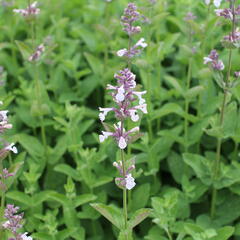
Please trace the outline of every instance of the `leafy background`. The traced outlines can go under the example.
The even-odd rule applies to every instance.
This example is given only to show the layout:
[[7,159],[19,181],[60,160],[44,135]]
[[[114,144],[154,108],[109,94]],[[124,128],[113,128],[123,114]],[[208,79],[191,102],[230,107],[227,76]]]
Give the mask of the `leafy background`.
[[[125,66],[125,62],[116,57],[116,51],[127,46],[127,37],[122,31],[119,19],[127,4],[127,0],[114,0],[109,3],[102,0],[39,0],[41,11],[36,24],[37,43],[45,42],[48,49],[39,66],[40,85],[36,88],[33,65],[23,60],[21,43],[30,44],[29,24],[20,17],[12,13],[12,8],[22,8],[26,6],[26,1],[18,0],[6,7],[6,1],[1,1],[0,18],[0,63],[6,71],[0,76],[7,81],[1,89],[1,99],[4,103],[3,109],[9,109],[14,128],[8,132],[7,138],[17,143],[20,154],[9,157],[9,162],[18,166],[19,170],[7,195],[7,202],[18,204],[25,213],[26,222],[25,229],[32,234],[34,239],[45,240],[83,239],[96,240],[117,239],[117,230],[88,204],[92,202],[98,202],[122,207],[122,192],[114,185],[114,178],[118,173],[111,163],[120,157],[117,148],[111,140],[99,145],[98,134],[103,128],[98,119],[98,107],[111,105],[110,97],[104,90],[107,83],[114,83],[113,74]],[[135,229],[134,239],[159,240],[173,239],[182,240],[217,240],[240,239],[240,183],[239,146],[240,138],[239,115],[240,87],[235,87],[229,95],[231,99],[226,110],[223,145],[221,159],[221,177],[217,182],[212,180],[212,170],[216,149],[216,132],[214,126],[223,95],[221,89],[213,78],[213,73],[203,63],[203,57],[207,55],[212,48],[217,48],[223,60],[227,63],[228,51],[221,46],[220,40],[229,28],[215,16],[213,6],[209,10],[204,1],[180,0],[158,0],[154,6],[147,0],[137,0],[141,12],[150,20],[144,22],[142,35],[149,44],[143,55],[134,61],[133,70],[136,74],[138,84],[148,91],[147,98],[149,114],[140,122],[143,137],[132,145],[128,152],[129,157],[136,156],[136,169],[137,187],[129,193],[129,212],[132,213],[139,208],[148,207],[153,209],[151,216]],[[210,217],[211,194],[213,185],[218,189],[216,214],[214,218]],[[233,60],[233,70],[239,70],[239,52],[235,49]],[[190,10],[198,17],[189,24],[183,19]],[[41,105],[36,104],[36,94],[40,95]],[[194,32],[191,41],[189,37],[189,28]],[[42,136],[44,129],[46,134],[46,143]],[[186,112],[186,103],[190,105]],[[188,134],[186,139],[186,122]]]

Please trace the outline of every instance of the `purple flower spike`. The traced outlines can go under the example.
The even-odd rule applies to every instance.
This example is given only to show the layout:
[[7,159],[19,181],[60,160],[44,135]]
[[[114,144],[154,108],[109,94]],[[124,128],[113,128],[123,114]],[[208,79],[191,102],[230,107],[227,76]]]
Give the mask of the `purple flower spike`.
[[45,46],[42,44],[40,44],[36,49],[34,53],[30,56],[28,60],[31,62],[36,61],[38,61],[45,50]]
[[25,9],[13,9],[14,14],[15,13],[18,13],[24,17],[30,17],[34,16],[39,15],[40,11],[40,10],[41,9],[37,8],[37,4],[39,3],[36,2],[34,2]]
[[133,26],[133,23],[140,19],[140,14],[137,10],[137,8],[135,4],[133,3],[129,3],[127,7],[124,11],[124,15],[121,17],[121,21],[123,25],[124,28],[123,29],[129,36],[141,32],[141,27],[139,26]]
[[115,162],[113,163],[113,167],[114,166],[118,169],[121,176],[122,177],[117,177],[115,180],[117,185],[122,188],[123,187],[129,190],[130,190],[135,187],[136,183],[135,184],[135,180],[132,176],[131,172],[135,169],[135,162],[133,161],[131,166],[127,168],[127,169],[124,175],[123,166],[123,165],[121,161],[119,163]]
[[208,56],[209,57],[204,57],[204,64],[212,63],[211,64],[212,68],[216,70],[219,70],[220,71],[224,69],[224,65],[222,61],[220,59],[219,61],[219,56],[216,50],[212,50]]
[[185,21],[192,21],[196,19],[197,18],[192,12],[188,12],[186,16],[184,18]]

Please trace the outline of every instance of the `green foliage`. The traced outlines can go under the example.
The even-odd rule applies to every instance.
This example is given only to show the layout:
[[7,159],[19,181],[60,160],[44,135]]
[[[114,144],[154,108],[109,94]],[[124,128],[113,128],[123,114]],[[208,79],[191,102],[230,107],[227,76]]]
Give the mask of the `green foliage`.
[[[138,89],[142,87],[147,90],[148,115],[141,120],[141,138],[134,142],[128,150],[128,160],[135,155],[136,167],[134,175],[137,185],[129,194],[129,217],[127,230],[123,230],[122,193],[113,183],[117,173],[111,163],[120,159],[117,147],[110,139],[99,145],[98,134],[103,127],[98,119],[98,107],[110,107],[112,103],[104,88],[108,84],[114,84],[114,73],[125,67],[124,61],[116,57],[116,51],[127,46],[127,38],[121,31],[120,17],[128,1],[124,0],[113,0],[109,2],[102,0],[62,0],[40,1],[41,14],[36,20],[36,44],[46,43],[46,52],[36,68],[27,60],[33,51],[29,24],[20,16],[12,13],[13,8],[24,8],[28,1],[0,1],[0,24],[1,28],[0,43],[0,65],[5,68],[0,77],[5,83],[1,88],[2,109],[9,109],[10,121],[14,128],[7,133],[6,138],[9,142],[15,142],[21,154],[9,156],[3,163],[4,167],[11,165],[10,172],[16,172],[14,177],[6,182],[9,190],[6,196],[6,202],[17,204],[25,213],[25,231],[30,233],[35,240],[126,240],[240,240],[240,157],[239,153],[240,133],[240,92],[239,79],[233,79],[233,71],[239,71],[239,42],[232,45],[220,44],[220,40],[230,28],[228,22],[220,22],[215,15],[213,5],[208,8],[203,1],[183,0],[157,0],[154,6],[147,0],[134,1],[139,5],[142,13],[151,21],[144,21],[141,36],[145,38],[148,45],[146,52],[133,62],[133,71],[137,76]],[[229,87],[225,84],[227,69],[221,73],[209,70],[208,66],[203,65],[203,57],[208,55],[210,50],[217,49],[227,68],[229,48],[232,48],[233,61]],[[216,157],[217,139],[221,139],[222,144],[219,173],[215,177],[214,164]],[[213,188],[217,189],[215,217],[210,218],[211,198]],[[227,93],[224,120],[221,125],[219,110],[222,106],[225,90]],[[198,17],[193,21],[187,22],[183,20],[189,10]],[[1,6],[5,2],[14,2],[12,6]],[[191,29],[194,33],[190,41],[189,34]],[[192,70],[188,81],[190,64]],[[227,7],[227,2],[223,1],[223,7]]]

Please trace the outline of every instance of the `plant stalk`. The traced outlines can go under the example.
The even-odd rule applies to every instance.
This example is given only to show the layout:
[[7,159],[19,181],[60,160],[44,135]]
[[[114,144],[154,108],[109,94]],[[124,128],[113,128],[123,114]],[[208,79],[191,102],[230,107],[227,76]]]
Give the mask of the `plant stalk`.
[[[230,76],[231,72],[232,58],[232,49],[230,49],[229,52],[228,65],[228,69],[225,84],[224,95],[222,105],[220,111],[220,127],[222,127],[224,122],[224,115],[227,102],[227,96],[229,84]],[[219,178],[220,170],[220,162],[221,154],[222,138],[219,137],[217,142],[216,157],[214,165],[213,174],[213,180],[217,180]],[[216,202],[217,194],[217,190],[213,185],[212,197],[211,208],[210,215],[211,213],[211,218],[214,218],[216,209]],[[235,26],[235,13],[234,15],[235,9],[235,0],[232,0],[230,3],[230,7],[233,13],[232,28],[232,36],[234,36]]]

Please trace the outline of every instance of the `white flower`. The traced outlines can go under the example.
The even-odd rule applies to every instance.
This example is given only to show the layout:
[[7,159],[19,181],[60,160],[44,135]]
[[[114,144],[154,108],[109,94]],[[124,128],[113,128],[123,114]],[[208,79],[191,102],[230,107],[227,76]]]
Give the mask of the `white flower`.
[[136,183],[135,184],[135,180],[132,176],[132,174],[128,174],[126,178],[125,179],[126,183],[126,187],[129,191],[130,190],[135,187]]
[[222,0],[214,0],[214,4],[217,8],[220,7],[221,3]]
[[143,39],[142,37],[136,44],[135,46],[141,46],[143,48],[147,47],[148,45],[145,41],[144,37]]
[[125,92],[123,84],[119,89],[118,87],[118,92],[115,97],[117,101],[117,102],[121,102],[124,101],[125,97],[124,92],[125,94]]
[[124,149],[128,146],[127,145],[125,138],[121,136],[119,140],[118,145],[120,149]]
[[125,47],[124,49],[122,49],[118,51],[117,50],[117,54],[119,57],[123,57],[128,51]]
[[133,128],[127,132],[130,134],[131,133],[138,132],[139,131],[139,127],[135,127]]
[[108,113],[109,112],[113,110],[112,108],[103,108],[99,107],[99,111],[100,111],[99,115],[99,119],[102,121],[104,121],[106,116]]
[[135,107],[135,109],[139,109],[140,110],[144,113],[147,114],[148,113],[147,110],[147,104],[141,104],[143,105],[139,105]]
[[144,92],[133,92],[133,94],[137,96],[139,100],[139,105],[141,105],[145,103],[145,99],[142,98],[142,95],[146,94],[147,91],[142,91]]
[[2,110],[4,111],[0,111],[0,114],[2,117],[1,121],[7,121],[7,116],[8,110]]
[[113,133],[112,132],[108,132],[102,131],[102,135],[99,135],[99,141],[102,142],[108,138],[108,137],[113,135]]
[[131,109],[130,111],[129,109],[129,112],[131,119],[133,122],[137,122],[139,119],[139,117],[136,110],[135,109]]
[[33,240],[31,236],[27,236],[28,233],[26,231],[25,233],[21,235],[22,240]]
[[208,57],[204,57],[204,64],[209,64],[207,63],[214,61],[212,59]]
[[16,147],[15,148],[14,143],[11,143],[11,144],[5,147],[5,150],[11,151],[16,154],[18,153],[18,151]]
[[2,224],[3,228],[8,228],[8,227],[10,223],[10,221],[7,221]]
[[205,0],[205,4],[208,5],[210,4],[210,0]]

